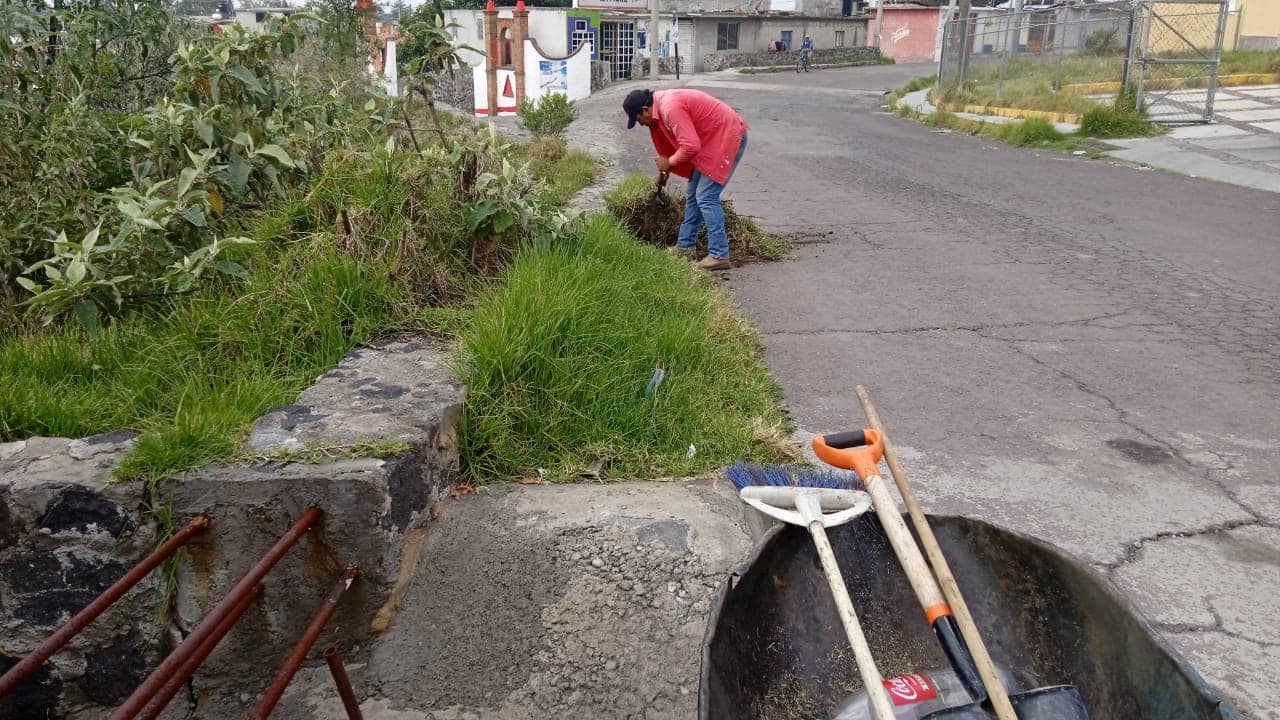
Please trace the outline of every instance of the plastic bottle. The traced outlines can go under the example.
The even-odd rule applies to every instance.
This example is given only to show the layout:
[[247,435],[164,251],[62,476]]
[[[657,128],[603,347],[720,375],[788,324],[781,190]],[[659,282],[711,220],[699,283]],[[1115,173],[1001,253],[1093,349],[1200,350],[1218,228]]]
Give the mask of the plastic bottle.
[[[895,720],[918,720],[932,712],[946,708],[973,703],[954,671],[945,669],[885,679],[884,684],[892,704]],[[836,709],[829,720],[875,720],[866,692],[861,690],[847,697]],[[997,670],[1008,693],[1019,692],[1020,687],[1009,668],[998,666]]]

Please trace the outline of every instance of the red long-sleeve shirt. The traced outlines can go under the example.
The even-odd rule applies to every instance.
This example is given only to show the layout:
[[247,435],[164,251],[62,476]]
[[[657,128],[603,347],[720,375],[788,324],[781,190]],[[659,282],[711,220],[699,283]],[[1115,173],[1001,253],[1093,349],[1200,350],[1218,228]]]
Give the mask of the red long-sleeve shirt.
[[669,157],[673,173],[688,178],[694,168],[719,184],[725,184],[731,172],[744,134],[748,129],[746,121],[725,103],[702,91],[689,89],[655,91],[652,112],[655,123],[649,128],[655,148],[661,155]]

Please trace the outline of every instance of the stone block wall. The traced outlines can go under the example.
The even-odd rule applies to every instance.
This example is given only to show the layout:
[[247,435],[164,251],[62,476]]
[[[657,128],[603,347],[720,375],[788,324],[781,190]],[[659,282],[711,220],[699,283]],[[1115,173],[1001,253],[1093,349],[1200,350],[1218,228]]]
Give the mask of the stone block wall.
[[604,88],[610,85],[612,81],[610,63],[602,61],[592,61],[591,66],[591,91],[595,92]]
[[[799,52],[793,50],[784,52],[753,52],[737,53],[721,52],[706,54],[703,58],[703,66],[706,71],[713,71],[743,67],[794,66],[798,60]],[[815,64],[850,63],[877,64],[880,60],[879,49],[872,47],[844,47],[814,50],[810,60]]]
[[[649,79],[650,66],[652,59],[650,56],[643,58],[636,58],[633,73],[636,80],[643,81]],[[667,56],[658,58],[659,75],[675,75],[676,71],[676,62],[674,56]]]
[[439,76],[432,92],[435,99],[446,104],[468,116],[474,113],[475,105],[474,84],[469,66],[452,73]]
[[[457,433],[465,390],[448,368],[446,352],[408,337],[356,349],[291,404],[268,412],[255,424],[241,456],[162,485],[155,495],[180,524],[199,512],[210,516],[210,525],[179,552],[172,603],[157,569],[12,694],[0,699],[0,718],[7,720],[99,720],[121,703],[170,649],[205,616],[310,506],[320,507],[325,514],[264,579],[263,593],[192,679],[191,692],[178,695],[163,717],[218,720],[246,715],[347,564],[358,564],[361,571],[317,645],[337,644],[358,661],[354,647],[387,628],[415,571],[433,506],[456,484],[459,468]],[[0,673],[10,667],[147,555],[158,535],[156,521],[143,509],[152,501],[141,484],[109,483],[111,469],[129,452],[133,437],[119,433],[78,440],[39,437],[0,446]]]
[[[346,564],[357,563],[361,574],[344,597],[318,646],[340,643],[346,651],[387,628],[415,571],[432,508],[456,484],[459,471],[457,431],[466,389],[452,376],[446,352],[410,338],[355,349],[291,404],[270,411],[256,422],[243,450],[260,458],[241,465],[219,465],[191,475],[174,489],[173,505],[182,513],[206,512],[212,520],[210,529],[192,542],[179,565],[177,623],[186,629],[198,622],[311,505],[322,508],[325,515],[264,579],[264,593],[192,679],[202,718],[241,717],[256,701],[272,671],[306,627]],[[370,443],[398,443],[398,449],[358,450]]]
[[[7,670],[127,572],[149,552],[158,532],[152,520],[141,511],[145,490],[138,484],[108,484],[110,472],[132,445],[132,436],[126,433],[115,433],[83,439],[39,438],[0,444],[0,627],[0,673]],[[80,718],[100,718],[126,698],[154,664],[164,631],[165,596],[158,573],[153,573],[7,696],[0,698],[0,716],[9,720]]]

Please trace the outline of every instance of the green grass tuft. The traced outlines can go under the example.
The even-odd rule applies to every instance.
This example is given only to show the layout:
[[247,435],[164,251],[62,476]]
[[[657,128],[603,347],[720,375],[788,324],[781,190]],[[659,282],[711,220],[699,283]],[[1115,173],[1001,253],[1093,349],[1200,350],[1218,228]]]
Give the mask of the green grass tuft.
[[[779,390],[760,361],[754,331],[734,314],[725,295],[684,261],[636,242],[613,218],[595,216],[579,241],[523,251],[510,268],[504,284],[482,300],[461,335],[461,373],[470,391],[460,438],[465,469],[478,480],[500,480],[546,470],[553,479],[570,479],[583,475],[616,478],[708,473],[738,458],[774,459],[780,456],[785,420],[779,404]],[[645,393],[657,367],[667,374],[652,397]],[[698,449],[691,459],[686,455],[691,444]]]
[[1030,146],[1061,141],[1065,136],[1055,128],[1053,124],[1046,120],[1037,118],[1031,118],[1003,125],[1001,135],[1004,141],[1017,146]]
[[167,474],[192,469],[232,454],[252,421],[270,407],[287,403],[354,346],[396,324],[403,293],[381,268],[362,263],[331,247],[300,247],[280,258],[272,272],[264,272],[237,297],[211,289],[163,314],[136,316],[103,329],[93,341],[79,329],[66,326],[0,340],[0,441],[39,435],[81,437],[124,428],[142,433],[134,450],[115,471],[121,479],[155,480]]
[[1082,115],[1079,135],[1098,138],[1120,138],[1147,137],[1159,134],[1161,129],[1137,112],[1126,112],[1110,108],[1097,108],[1088,111]]

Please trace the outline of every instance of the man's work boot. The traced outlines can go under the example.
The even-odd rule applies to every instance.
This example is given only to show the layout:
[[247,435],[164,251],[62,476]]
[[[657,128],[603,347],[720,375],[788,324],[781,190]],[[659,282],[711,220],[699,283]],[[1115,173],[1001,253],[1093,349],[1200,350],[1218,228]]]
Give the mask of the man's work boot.
[[678,246],[671,246],[667,248],[667,252],[672,255],[684,258],[689,261],[694,261],[696,257],[696,249],[692,248],[682,248]]
[[710,271],[730,269],[731,264],[728,258],[718,258],[712,255],[708,255],[694,265],[699,268]]

